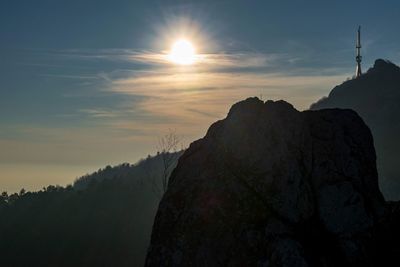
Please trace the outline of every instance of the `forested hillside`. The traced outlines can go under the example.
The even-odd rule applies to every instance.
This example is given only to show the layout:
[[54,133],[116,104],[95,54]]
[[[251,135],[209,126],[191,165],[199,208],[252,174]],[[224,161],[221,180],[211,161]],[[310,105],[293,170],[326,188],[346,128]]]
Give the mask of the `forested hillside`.
[[149,241],[153,221],[163,189],[163,176],[165,172],[164,163],[165,157],[173,162],[167,173],[173,169],[181,152],[176,153],[160,154],[141,161],[134,165],[124,164],[113,167],[109,166],[94,173],[77,179],[74,184],[66,187],[50,186],[38,192],[22,192],[9,195],[4,192],[0,198],[0,266],[142,266]]

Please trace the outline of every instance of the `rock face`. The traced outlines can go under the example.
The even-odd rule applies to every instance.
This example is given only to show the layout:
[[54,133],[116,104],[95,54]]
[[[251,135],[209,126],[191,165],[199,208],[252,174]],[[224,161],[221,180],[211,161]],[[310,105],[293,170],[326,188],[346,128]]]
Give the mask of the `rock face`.
[[340,85],[335,87],[327,97],[310,106],[312,110],[331,108],[347,108],[355,110],[365,121],[370,128],[373,134],[377,153],[380,188],[386,199],[391,200],[400,200],[400,170],[399,165],[400,137],[400,68],[394,64],[385,60],[379,59],[375,61],[375,65],[359,78],[347,81]]
[[262,101],[256,98],[251,98],[233,105],[226,119],[213,123],[204,138],[192,143],[181,158],[171,177],[169,187],[160,204],[153,228],[151,244],[148,251],[146,266],[319,266],[370,265],[370,231],[384,211],[384,200],[378,188],[375,152],[371,133],[360,117],[353,111],[336,109],[300,112],[284,101]]

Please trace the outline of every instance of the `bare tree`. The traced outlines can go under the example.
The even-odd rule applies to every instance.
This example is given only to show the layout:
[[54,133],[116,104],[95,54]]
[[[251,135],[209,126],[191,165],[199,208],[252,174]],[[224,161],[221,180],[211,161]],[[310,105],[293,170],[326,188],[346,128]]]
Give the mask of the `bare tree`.
[[170,130],[167,134],[160,138],[159,137],[157,149],[161,156],[163,167],[161,179],[162,179],[162,190],[164,194],[167,189],[169,177],[172,171],[176,164],[179,155],[178,151],[183,149],[181,142],[182,138],[176,134],[176,132]]

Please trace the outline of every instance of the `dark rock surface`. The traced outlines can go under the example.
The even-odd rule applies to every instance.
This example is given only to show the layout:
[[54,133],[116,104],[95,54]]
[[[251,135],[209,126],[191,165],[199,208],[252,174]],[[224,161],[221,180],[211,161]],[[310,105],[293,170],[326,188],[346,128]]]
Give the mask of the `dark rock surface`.
[[375,61],[375,65],[359,78],[347,81],[340,85],[335,87],[327,97],[310,106],[312,110],[331,108],[347,108],[355,110],[363,119],[370,128],[373,134],[378,161],[377,162],[380,187],[385,198],[389,200],[400,200],[400,170],[399,166],[400,160],[399,154],[400,146],[400,68],[394,64],[385,60],[379,59]]
[[213,123],[204,138],[192,143],[181,158],[171,177],[169,187],[160,204],[153,228],[151,244],[148,251],[146,266],[360,266],[371,266],[373,262],[371,229],[375,227],[385,210],[385,203],[378,187],[375,152],[371,133],[360,117],[353,111],[336,109],[300,112],[284,101],[268,101],[264,103],[255,97],[233,105],[226,119]]

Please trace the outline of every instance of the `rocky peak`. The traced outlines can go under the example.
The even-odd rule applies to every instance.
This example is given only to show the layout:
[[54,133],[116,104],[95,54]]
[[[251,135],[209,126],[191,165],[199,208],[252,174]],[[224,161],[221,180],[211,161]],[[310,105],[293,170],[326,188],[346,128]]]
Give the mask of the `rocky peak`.
[[256,97],[253,97],[237,103],[232,106],[228,114],[228,118],[237,114],[247,114],[254,115],[259,112],[263,112],[263,110],[267,110],[270,112],[290,112],[295,111],[294,107],[290,104],[285,101],[281,100],[277,101],[267,100],[265,103]]
[[328,108],[348,108],[354,110],[360,115],[370,128],[373,134],[375,146],[377,153],[380,187],[386,199],[393,200],[400,200],[400,170],[398,166],[398,154],[400,150],[400,143],[399,139],[400,133],[400,67],[386,60],[378,59],[372,68],[371,68],[359,78],[346,81],[335,87],[328,95],[309,107],[314,110]]
[[376,159],[371,133],[360,117],[353,111],[336,109],[299,112],[285,101],[262,101],[256,98],[250,98],[233,105],[226,118],[213,124],[204,138],[192,143],[180,159],[178,165],[172,174],[169,187],[160,204],[153,228],[152,239],[145,266],[317,266],[370,265],[369,242],[370,230],[382,215],[384,202],[377,183]]
[[377,59],[374,64],[373,68],[369,69],[368,72],[387,72],[400,71],[400,68],[396,65],[388,60],[381,59]]

